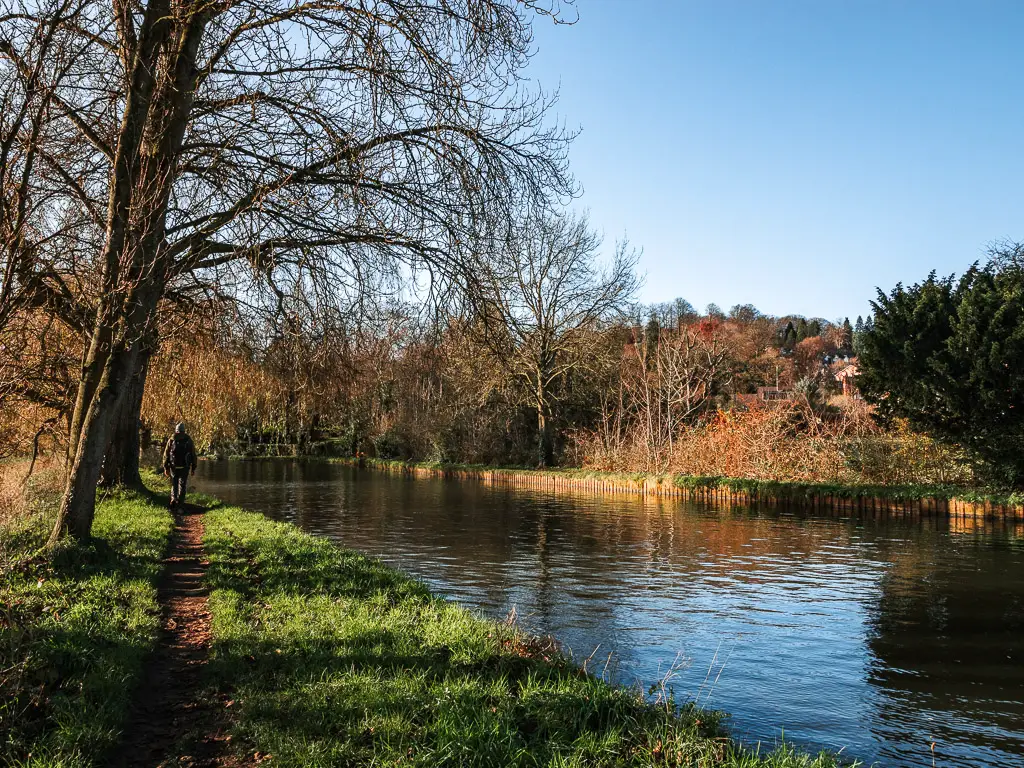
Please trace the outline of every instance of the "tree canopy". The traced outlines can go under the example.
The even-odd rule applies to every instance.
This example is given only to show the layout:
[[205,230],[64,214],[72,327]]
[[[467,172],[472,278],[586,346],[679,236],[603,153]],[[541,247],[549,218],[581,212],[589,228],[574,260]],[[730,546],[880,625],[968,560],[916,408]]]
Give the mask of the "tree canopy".
[[160,327],[159,308],[188,293],[280,305],[290,285],[326,297],[376,272],[427,274],[429,285],[463,290],[475,277],[475,255],[490,253],[517,212],[563,201],[575,191],[564,160],[570,134],[546,120],[551,97],[525,86],[522,73],[532,50],[532,15],[558,9],[529,0],[450,0],[317,3],[173,0],[16,0],[0,9],[0,331],[31,329],[32,311],[46,310],[80,337],[85,353],[68,428],[68,481],[53,541],[90,532],[97,478],[124,402],[142,403],[134,394]]
[[874,326],[860,338],[860,371],[857,384],[867,399],[876,404],[881,418],[905,417],[913,427],[947,442],[965,447],[985,468],[992,479],[1018,487],[1024,482],[1024,270],[1019,245],[999,252],[986,266],[973,266],[959,279],[929,275],[927,279],[908,288],[898,284],[888,295],[880,291],[874,307]]

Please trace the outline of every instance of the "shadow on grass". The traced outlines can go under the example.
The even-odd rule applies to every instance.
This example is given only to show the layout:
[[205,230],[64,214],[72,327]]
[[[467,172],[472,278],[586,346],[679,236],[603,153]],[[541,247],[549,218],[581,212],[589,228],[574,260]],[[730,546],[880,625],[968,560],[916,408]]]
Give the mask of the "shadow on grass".
[[0,765],[20,765],[31,756],[33,765],[88,765],[116,744],[129,704],[124,691],[131,688],[149,651],[149,643],[143,639],[130,637],[119,631],[97,631],[88,620],[79,629],[66,631],[43,628],[28,635],[28,648],[14,690],[0,691],[4,700],[0,710],[0,731],[5,736],[0,745]]

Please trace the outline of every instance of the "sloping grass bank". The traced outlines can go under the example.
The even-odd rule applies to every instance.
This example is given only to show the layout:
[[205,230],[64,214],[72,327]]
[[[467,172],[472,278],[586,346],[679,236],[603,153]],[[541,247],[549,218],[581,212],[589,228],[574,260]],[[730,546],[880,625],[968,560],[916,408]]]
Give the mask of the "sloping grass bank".
[[975,516],[984,515],[1024,518],[1024,493],[962,488],[948,485],[851,485],[666,474],[622,473],[570,468],[539,469],[490,467],[482,465],[407,462],[367,458],[343,459],[331,460],[392,472],[482,479],[508,485],[577,488],[584,490],[619,492],[754,502],[787,503],[821,508],[890,511],[930,514]]
[[537,766],[714,766],[794,768],[823,768],[837,764],[830,755],[805,756],[783,745],[768,756],[741,747],[723,734],[720,715],[670,703],[652,704],[637,691],[612,686],[584,672],[548,644],[523,635],[513,627],[484,620],[451,603],[431,595],[423,585],[372,560],[253,513],[217,507],[205,519],[214,639],[212,670],[221,685],[232,690],[235,737],[279,765]]
[[173,522],[167,510],[146,496],[128,493],[106,498],[97,509],[93,541],[84,545],[68,544],[51,559],[37,554],[49,531],[47,515],[6,522],[0,529],[6,558],[0,571],[0,765],[77,767],[98,764],[117,739],[146,655],[154,645],[160,627],[156,587]]

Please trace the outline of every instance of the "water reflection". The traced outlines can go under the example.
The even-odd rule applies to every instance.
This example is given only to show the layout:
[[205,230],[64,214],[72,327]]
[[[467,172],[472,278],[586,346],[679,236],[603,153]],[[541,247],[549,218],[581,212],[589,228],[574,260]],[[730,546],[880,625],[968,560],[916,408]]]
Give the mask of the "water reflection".
[[873,614],[869,648],[878,662],[871,666],[869,681],[879,692],[879,705],[893,712],[876,720],[873,729],[879,739],[898,741],[913,733],[916,741],[935,742],[938,764],[1008,764],[1005,755],[1024,755],[1024,668],[1021,664],[1024,632],[1024,548],[1018,527],[989,522],[924,533],[930,546],[892,552],[892,566],[883,580],[877,611]]
[[742,738],[773,743],[784,726],[787,739],[847,752],[886,765],[932,766],[932,741],[938,766],[1013,765],[1024,752],[1024,677],[1019,662],[1024,649],[1024,531],[1013,525],[950,526],[946,521],[845,520],[774,511],[720,510],[665,500],[542,493],[462,483],[403,479],[331,465],[288,462],[203,464],[198,485],[232,502],[260,510],[379,557],[427,581],[435,589],[498,618],[515,609],[521,623],[535,631],[553,634],[577,656],[621,682],[652,685],[681,660],[670,681],[677,692],[734,713],[733,730]]

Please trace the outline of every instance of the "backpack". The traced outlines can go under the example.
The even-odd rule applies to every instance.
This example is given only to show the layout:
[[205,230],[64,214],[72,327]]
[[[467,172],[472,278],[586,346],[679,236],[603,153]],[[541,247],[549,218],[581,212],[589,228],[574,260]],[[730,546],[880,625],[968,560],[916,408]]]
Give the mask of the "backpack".
[[188,438],[184,436],[180,438],[173,436],[169,454],[169,460],[170,466],[174,469],[184,469],[191,466],[191,452]]

